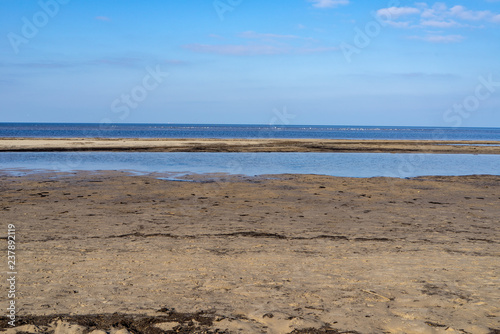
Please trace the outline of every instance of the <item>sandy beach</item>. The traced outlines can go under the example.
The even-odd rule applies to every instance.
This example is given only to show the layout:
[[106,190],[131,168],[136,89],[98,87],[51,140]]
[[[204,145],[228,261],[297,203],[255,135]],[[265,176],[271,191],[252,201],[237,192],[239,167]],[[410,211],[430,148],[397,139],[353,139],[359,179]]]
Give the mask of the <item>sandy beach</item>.
[[362,152],[385,153],[451,153],[474,154],[500,154],[500,141],[459,141],[437,140],[336,140],[314,139],[150,139],[138,138],[120,139],[98,138],[0,138],[0,152],[68,151],[125,151],[178,152]]
[[0,0],[2,45],[0,61],[0,334],[500,334],[500,0],[466,1],[376,1],[330,0],[273,1],[214,0],[198,1],[138,1]]
[[[280,175],[253,177],[218,175],[192,175],[189,182],[161,180],[157,175],[138,176],[112,171],[108,172],[46,173],[19,177],[0,173],[0,217],[3,224],[2,244],[6,245],[6,224],[16,225],[17,259],[16,327],[12,329],[4,315],[0,320],[0,332],[16,333],[247,333],[498,333],[500,329],[499,285],[500,265],[498,210],[500,203],[500,176],[424,177],[409,179],[375,178],[345,178],[311,175]],[[7,280],[0,282],[2,308],[5,315]]]

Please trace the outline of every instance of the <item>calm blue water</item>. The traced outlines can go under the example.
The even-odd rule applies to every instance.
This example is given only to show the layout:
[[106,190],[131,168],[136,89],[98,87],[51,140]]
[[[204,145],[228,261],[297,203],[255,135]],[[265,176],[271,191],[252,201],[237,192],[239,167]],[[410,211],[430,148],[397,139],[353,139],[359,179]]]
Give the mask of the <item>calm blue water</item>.
[[422,127],[379,127],[357,126],[304,126],[234,125],[150,124],[69,124],[44,123],[0,123],[0,137],[92,137],[115,138],[308,138],[331,139],[388,139],[431,140],[500,140],[500,128],[444,128]]
[[89,170],[128,170],[144,173],[170,173],[179,174],[202,173],[222,173],[252,175],[291,173],[327,175],[349,177],[366,177],[385,176],[402,178],[429,175],[460,175],[483,174],[500,175],[500,155],[438,154],[400,154],[378,153],[197,153],[119,152],[45,152],[27,153],[9,152],[0,154],[0,173],[5,171],[23,175],[30,169],[39,171],[48,170],[60,171]]
[[[45,152],[27,153],[0,153],[0,169],[24,169],[65,171],[82,170],[132,170],[143,173],[159,172],[164,173],[223,173],[253,175],[290,173],[319,174],[352,177],[369,177],[378,176],[411,177],[425,175],[453,175],[486,174],[500,175],[500,155],[383,154],[379,153],[170,153],[80,152]],[[138,124],[113,124],[109,125],[89,124],[13,123],[0,123],[0,137],[92,137],[115,138],[302,138],[345,139],[476,140],[500,140],[500,128],[449,128],[338,126],[286,126],[242,125]]]

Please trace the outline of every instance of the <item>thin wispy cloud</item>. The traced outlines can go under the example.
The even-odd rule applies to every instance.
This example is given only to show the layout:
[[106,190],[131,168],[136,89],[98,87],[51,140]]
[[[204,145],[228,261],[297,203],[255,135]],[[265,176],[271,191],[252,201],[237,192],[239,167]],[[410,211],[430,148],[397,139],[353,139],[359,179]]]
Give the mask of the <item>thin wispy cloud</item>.
[[298,35],[291,35],[268,33],[259,33],[252,31],[245,31],[247,32],[239,33],[238,37],[246,39],[253,39],[260,40],[266,42],[293,40],[312,41],[316,41],[314,38],[297,36]]
[[109,22],[110,21],[112,20],[108,17],[104,16],[98,16],[94,18],[96,19],[96,20]]
[[16,67],[24,69],[41,69],[41,70],[45,69],[50,70],[66,68],[74,67],[77,65],[73,62],[63,61],[51,61],[49,62],[22,62],[16,63],[4,64],[4,66],[12,67]]
[[82,65],[104,65],[125,67],[138,68],[144,67],[150,63],[155,62],[167,64],[172,65],[184,65],[188,64],[187,62],[182,60],[176,59],[168,59],[156,58],[153,60],[148,57],[105,57],[81,62]]
[[455,74],[449,73],[438,73],[416,72],[409,72],[407,73],[396,73],[392,74],[393,76],[407,78],[429,78],[447,80],[454,80],[460,77]]
[[298,48],[294,49],[294,53],[301,54],[310,54],[317,53],[334,52],[339,51],[339,47],[319,47],[313,48],[301,47],[303,48]]
[[167,59],[162,61],[162,63],[168,64],[171,65],[188,65],[189,63],[185,61],[176,59]]
[[274,55],[288,53],[290,49],[286,48],[267,45],[218,45],[196,44],[189,44],[182,47],[197,53],[207,53],[223,55],[244,56],[267,55]]
[[[0,63],[0,67],[12,67],[28,69],[53,70],[58,69],[97,66],[103,66],[133,68],[140,68],[145,66],[151,62],[143,58],[125,57],[111,57],[107,58],[100,58],[84,60],[80,60],[68,61],[64,60],[44,61],[20,62]],[[171,65],[184,65],[188,62],[176,59],[165,59],[161,60],[154,60],[158,62]]]
[[[334,48],[327,46],[318,45],[316,39],[290,34],[262,33],[251,31],[244,31],[235,36],[242,39],[241,43],[231,44],[224,44],[200,43],[186,44],[182,46],[185,49],[198,53],[206,53],[222,55],[237,56],[252,56],[271,55],[294,54],[316,53],[334,51],[338,50],[337,46]],[[223,36],[209,36],[218,39],[224,39]]]
[[224,37],[220,35],[214,34],[209,34],[208,37],[216,39],[224,39]]
[[301,37],[294,35],[284,35],[268,33],[259,33],[252,31],[245,31],[247,32],[240,33],[238,36],[242,38],[255,39],[301,39]]
[[189,44],[182,47],[197,53],[203,53],[223,55],[234,56],[253,56],[272,55],[295,54],[300,54],[321,53],[338,51],[339,47],[301,47],[283,46],[261,45],[218,45],[196,44]]
[[426,41],[426,42],[437,43],[445,43],[443,44],[462,42],[465,38],[465,37],[461,35],[429,35],[425,36],[409,36],[408,39]]
[[93,65],[110,65],[117,66],[134,67],[143,64],[144,60],[140,58],[130,57],[108,57],[104,58],[101,58],[84,62],[84,64]]
[[307,0],[312,3],[313,3],[313,7],[318,8],[334,8],[343,5],[347,5],[351,2],[348,0]]

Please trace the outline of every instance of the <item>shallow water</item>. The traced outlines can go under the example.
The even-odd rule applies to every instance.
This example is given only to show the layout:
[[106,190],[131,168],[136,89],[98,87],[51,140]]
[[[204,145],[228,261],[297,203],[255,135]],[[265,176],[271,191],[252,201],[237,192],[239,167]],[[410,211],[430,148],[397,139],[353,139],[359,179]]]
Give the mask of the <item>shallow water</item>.
[[401,154],[379,153],[198,153],[128,152],[2,152],[0,156],[0,168],[10,173],[25,174],[34,171],[60,171],[64,172],[80,170],[90,171],[105,170],[127,170],[143,173],[170,173],[179,174],[202,173],[222,173],[250,175],[295,173],[300,174],[317,174],[348,177],[370,177],[383,176],[404,178],[428,175],[460,175],[483,174],[500,175],[500,155],[444,154]]

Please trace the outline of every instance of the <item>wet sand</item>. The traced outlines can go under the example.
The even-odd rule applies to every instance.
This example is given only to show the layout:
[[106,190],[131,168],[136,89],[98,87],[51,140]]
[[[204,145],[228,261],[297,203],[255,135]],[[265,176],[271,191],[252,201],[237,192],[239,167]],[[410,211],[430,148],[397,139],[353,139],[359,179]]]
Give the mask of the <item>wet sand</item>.
[[[18,326],[7,333],[55,330],[59,333],[246,333],[495,333],[500,330],[499,284],[500,266],[499,232],[500,176],[422,177],[411,179],[374,178],[345,178],[311,175],[280,175],[253,177],[218,175],[192,175],[190,183],[158,179],[155,175],[135,176],[122,172],[50,173],[16,177],[0,173],[0,220],[3,224],[2,245],[6,244],[6,223],[16,224],[17,247]],[[0,318],[0,328],[8,329],[7,317]],[[1,280],[0,291],[7,291],[7,280]],[[5,292],[0,299],[5,314],[6,296]]]
[[420,140],[334,140],[312,139],[112,139],[90,138],[0,138],[0,152],[68,151],[141,151],[164,152],[359,152],[394,153],[451,153],[474,154],[500,154],[500,141],[457,141],[435,140],[424,141]]

